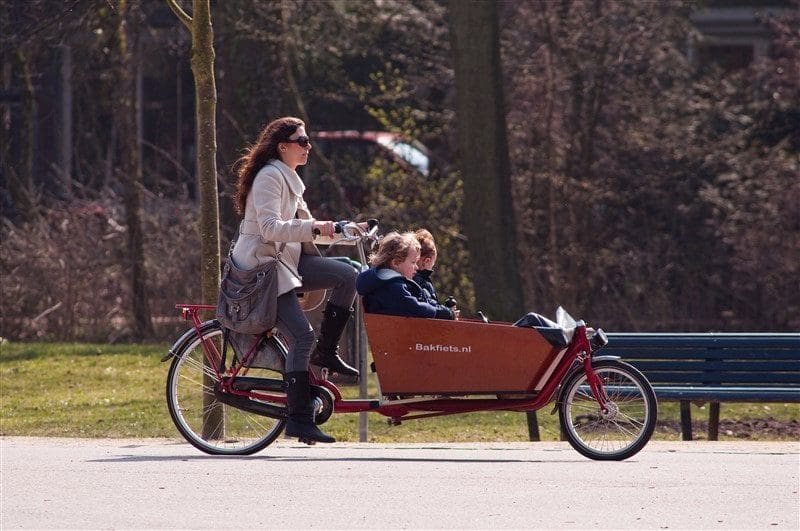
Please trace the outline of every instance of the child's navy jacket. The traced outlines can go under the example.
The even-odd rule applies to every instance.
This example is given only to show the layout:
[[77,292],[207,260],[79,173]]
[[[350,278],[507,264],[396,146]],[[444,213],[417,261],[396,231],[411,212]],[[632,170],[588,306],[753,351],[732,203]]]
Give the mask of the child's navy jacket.
[[419,285],[422,289],[427,301],[432,304],[439,304],[437,293],[430,279],[433,272],[432,270],[418,270],[413,279],[414,282]]
[[415,317],[446,319],[453,319],[453,314],[450,309],[442,305],[428,303],[422,289],[414,282],[405,278],[398,272],[390,268],[371,268],[359,274],[357,281],[357,291],[364,299],[364,308],[367,313]]

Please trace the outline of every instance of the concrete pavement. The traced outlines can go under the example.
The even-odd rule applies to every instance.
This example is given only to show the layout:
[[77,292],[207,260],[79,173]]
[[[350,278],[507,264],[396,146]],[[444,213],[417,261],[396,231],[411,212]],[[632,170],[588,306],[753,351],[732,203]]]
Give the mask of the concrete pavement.
[[181,440],[117,440],[2,437],[0,441],[0,529],[32,528],[181,528],[206,529],[271,528],[359,528],[392,529],[400,528],[475,529],[503,528],[710,529],[800,529],[798,474],[800,467],[800,443],[707,442],[652,442],[641,452],[625,462],[597,462],[584,458],[565,443],[463,444],[344,444],[305,446],[282,439],[253,457],[208,457]]

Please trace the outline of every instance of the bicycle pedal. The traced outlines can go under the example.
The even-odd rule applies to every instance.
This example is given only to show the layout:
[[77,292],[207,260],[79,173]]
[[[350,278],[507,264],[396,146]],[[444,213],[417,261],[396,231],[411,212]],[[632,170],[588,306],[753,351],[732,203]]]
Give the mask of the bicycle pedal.
[[301,437],[301,438],[298,439],[298,442],[303,443],[307,445],[312,446],[316,444],[316,441],[314,441],[310,439]]

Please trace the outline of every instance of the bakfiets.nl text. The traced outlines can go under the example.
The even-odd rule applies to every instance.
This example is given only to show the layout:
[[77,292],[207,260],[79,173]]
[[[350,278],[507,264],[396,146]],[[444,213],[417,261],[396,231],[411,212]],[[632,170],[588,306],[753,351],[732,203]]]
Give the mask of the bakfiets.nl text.
[[429,344],[415,343],[415,351],[436,352],[471,353],[471,346],[461,346],[437,344]]

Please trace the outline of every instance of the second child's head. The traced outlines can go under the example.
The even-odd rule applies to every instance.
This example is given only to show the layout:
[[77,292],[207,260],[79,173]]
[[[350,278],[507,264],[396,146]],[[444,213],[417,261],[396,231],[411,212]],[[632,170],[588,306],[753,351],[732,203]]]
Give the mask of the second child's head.
[[415,237],[420,245],[420,257],[417,264],[419,270],[432,270],[435,265],[437,258],[437,249],[432,235],[427,229],[418,229],[414,234]]
[[421,247],[414,234],[409,232],[401,234],[395,232],[391,232],[383,237],[380,242],[377,252],[370,257],[370,265],[377,268],[391,268],[410,280],[412,279],[417,270],[417,261],[420,256],[420,249]]

